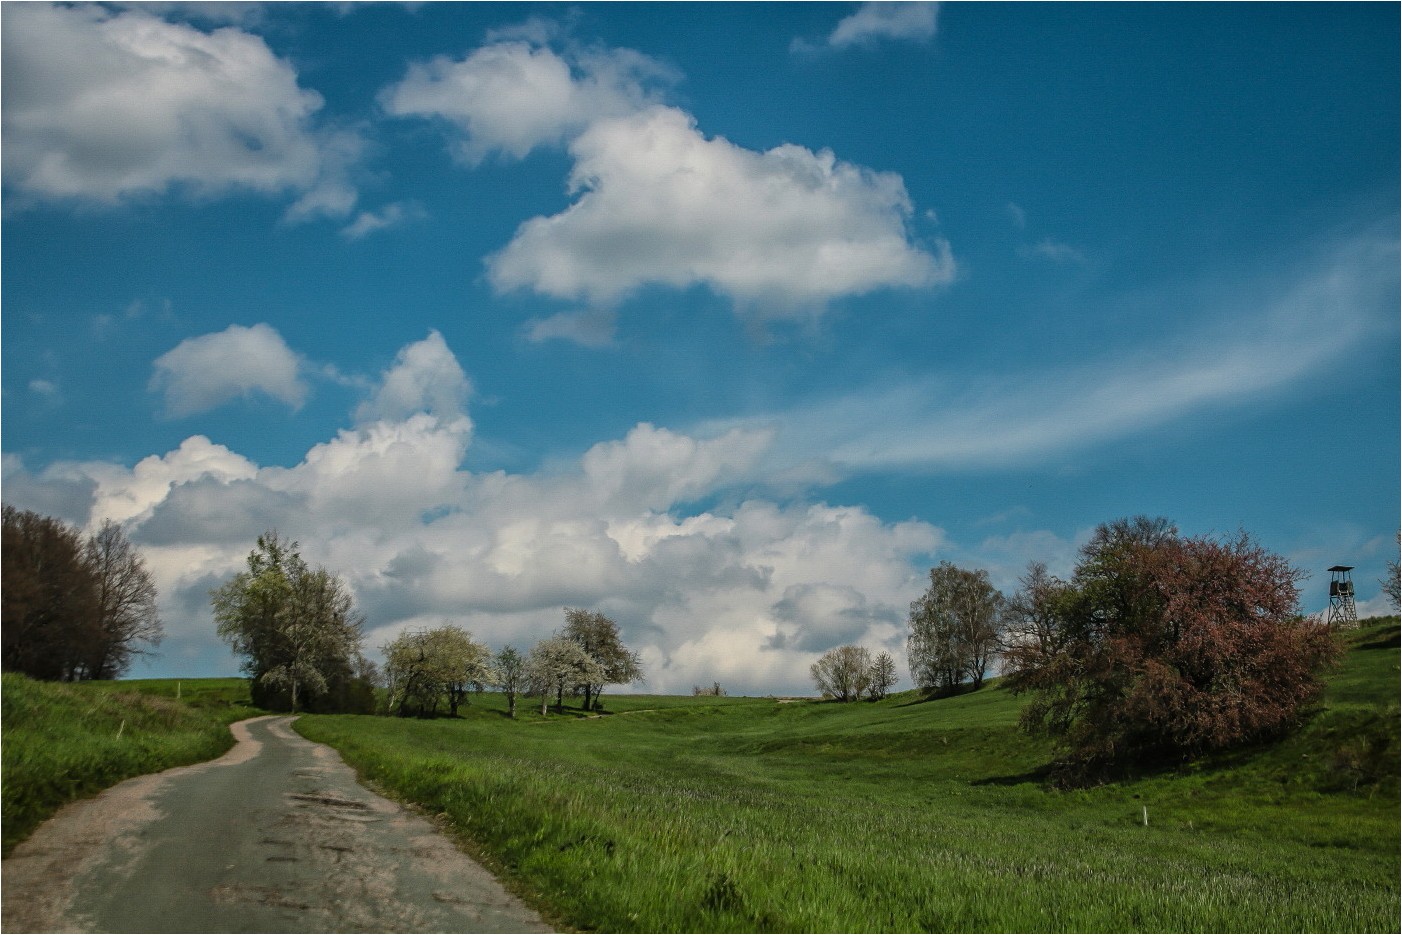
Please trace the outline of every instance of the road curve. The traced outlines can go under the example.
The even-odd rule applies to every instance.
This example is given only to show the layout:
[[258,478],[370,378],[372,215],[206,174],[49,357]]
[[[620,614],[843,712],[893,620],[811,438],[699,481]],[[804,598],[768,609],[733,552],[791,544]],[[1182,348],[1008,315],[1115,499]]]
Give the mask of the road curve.
[[220,759],[128,780],[91,799],[69,804],[4,860],[0,908],[4,932],[547,932],[550,928],[427,821],[361,786],[335,751],[293,733],[288,716],[266,716],[232,725],[238,744]]

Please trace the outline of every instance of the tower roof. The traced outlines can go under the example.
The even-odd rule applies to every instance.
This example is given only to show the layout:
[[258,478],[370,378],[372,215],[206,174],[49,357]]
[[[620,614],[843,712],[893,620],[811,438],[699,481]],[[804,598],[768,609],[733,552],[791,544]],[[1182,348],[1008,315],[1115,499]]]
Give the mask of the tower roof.
[[1335,565],[1326,570],[1333,572],[1343,572],[1352,570],[1354,566]]

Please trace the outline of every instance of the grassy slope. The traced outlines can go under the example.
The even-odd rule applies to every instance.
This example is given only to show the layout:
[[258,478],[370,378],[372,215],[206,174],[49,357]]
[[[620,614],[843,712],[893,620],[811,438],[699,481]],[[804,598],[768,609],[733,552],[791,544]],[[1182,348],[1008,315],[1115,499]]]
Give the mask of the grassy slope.
[[3,824],[3,850],[6,854],[41,822],[68,801],[91,795],[126,778],[212,758],[227,750],[233,741],[226,724],[261,713],[249,706],[247,684],[244,679],[157,680],[62,684],[37,682],[9,672],[3,676],[0,718],[3,722],[3,779],[0,783],[0,820]]
[[610,697],[611,718],[539,718],[526,703],[516,724],[504,719],[501,698],[485,695],[461,719],[420,722],[361,717],[305,717],[298,726],[307,736],[335,744],[362,773],[396,794],[445,815],[476,851],[561,922],[580,928],[626,931],[1198,930],[1397,931],[1398,921],[1398,654],[1396,620],[1365,629],[1332,682],[1326,705],[1300,733],[1282,743],[1174,772],[1076,792],[1051,791],[1034,775],[1051,750],[1015,729],[1019,700],[998,689],[927,703],[906,694],[875,705],[780,703],[770,699]]

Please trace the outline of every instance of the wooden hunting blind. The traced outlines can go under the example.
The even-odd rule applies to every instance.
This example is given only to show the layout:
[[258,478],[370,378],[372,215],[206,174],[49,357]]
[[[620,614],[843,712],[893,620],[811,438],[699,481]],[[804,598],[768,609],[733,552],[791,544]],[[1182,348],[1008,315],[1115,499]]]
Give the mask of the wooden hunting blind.
[[1327,620],[1329,626],[1348,627],[1357,626],[1357,615],[1354,597],[1354,587],[1351,577],[1352,566],[1335,565],[1328,569],[1331,574]]

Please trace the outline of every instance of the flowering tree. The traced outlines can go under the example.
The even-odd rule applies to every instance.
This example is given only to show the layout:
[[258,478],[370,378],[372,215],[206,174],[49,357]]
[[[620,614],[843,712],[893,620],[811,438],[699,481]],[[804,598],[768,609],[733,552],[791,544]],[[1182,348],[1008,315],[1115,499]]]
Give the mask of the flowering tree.
[[1302,707],[1318,695],[1320,670],[1335,657],[1337,647],[1327,630],[1297,613],[1299,573],[1282,558],[1255,545],[1245,533],[1228,541],[1181,537],[1168,520],[1137,518],[1101,526],[1084,549],[1070,585],[1052,589],[1059,645],[1019,672],[1013,688],[1034,694],[1023,723],[1059,737],[1065,747],[1064,771],[1070,779],[1096,774],[1112,766],[1157,759],[1180,759],[1272,736],[1294,724]]
[[389,706],[402,716],[409,715],[411,706],[419,716],[436,713],[440,699],[447,697],[451,716],[455,716],[471,690],[481,690],[493,677],[489,650],[466,631],[453,625],[445,625],[434,629],[404,633],[383,648],[390,696]]
[[546,714],[550,695],[555,694],[557,701],[557,710],[563,710],[563,695],[566,690],[580,685],[601,683],[606,677],[602,666],[575,641],[557,636],[540,641],[528,653],[524,666],[525,679],[530,691],[541,695],[541,715]]

